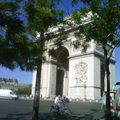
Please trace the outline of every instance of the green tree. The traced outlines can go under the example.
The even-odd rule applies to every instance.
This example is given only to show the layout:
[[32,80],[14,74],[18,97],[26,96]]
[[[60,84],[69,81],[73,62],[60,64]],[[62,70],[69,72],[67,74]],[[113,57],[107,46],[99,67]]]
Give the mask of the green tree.
[[15,91],[16,94],[21,95],[30,95],[31,93],[31,85],[27,85],[25,86],[21,86],[16,90]]
[[[27,21],[24,23],[21,18],[21,12],[20,8],[21,4],[21,1],[15,0],[14,1],[10,0],[1,0],[0,3],[0,54],[0,65],[1,65],[10,69],[14,69],[15,67],[19,67],[23,70],[31,70],[35,68],[37,68],[37,76],[35,94],[33,109],[33,120],[37,120],[38,118],[39,104],[40,84],[42,58],[44,50],[44,46],[46,39],[47,36],[45,34],[49,27],[55,24],[57,24],[57,21],[61,19],[62,12],[60,10],[56,10],[55,6],[60,0],[55,1],[53,0],[26,0],[26,6],[25,4],[26,9],[25,9],[27,17]],[[37,38],[36,39],[36,34],[37,33],[41,36]]]
[[[54,26],[52,25],[56,25],[59,20],[61,20],[62,12],[60,10],[56,10],[55,7],[56,4],[55,0],[29,0],[27,4],[26,5],[26,9],[28,21],[28,30],[31,35],[35,37],[34,43],[34,51],[35,57],[34,61],[36,67],[37,73],[36,78],[35,93],[33,107],[33,113],[32,120],[38,120],[39,104],[40,93],[41,75],[41,70],[43,55],[43,53],[45,49],[45,42],[50,38],[45,35],[45,34],[48,30],[48,28]],[[37,36],[38,33],[40,36],[41,37],[36,37]]]
[[31,45],[31,41],[29,41],[27,35],[25,31],[26,29],[24,23],[21,18],[20,5],[21,4],[19,0],[13,0],[15,1],[10,0],[6,0],[6,1],[1,0],[0,3],[0,65],[1,65],[10,69],[14,69],[14,68],[19,66],[22,69],[28,69],[30,68],[32,64],[30,66],[31,56],[30,58]]
[[[73,18],[78,26],[78,31],[76,32],[76,36],[80,38],[81,37],[85,36],[84,42],[83,40],[82,43],[84,43],[83,48],[85,44],[86,43],[87,43],[92,40],[93,40],[100,45],[101,45],[104,51],[104,57],[105,69],[107,84],[107,97],[106,101],[107,115],[107,119],[111,119],[109,118],[110,114],[110,73],[109,66],[112,54],[114,50],[120,43],[120,1],[118,0],[83,0],[81,1],[85,4],[85,8],[82,9],[82,10],[74,12],[73,14]],[[85,24],[82,20],[83,17],[87,17],[86,16],[90,17],[89,21],[86,23]],[[78,0],[72,0],[73,4],[78,2]],[[81,41],[77,41],[78,44],[81,44]]]

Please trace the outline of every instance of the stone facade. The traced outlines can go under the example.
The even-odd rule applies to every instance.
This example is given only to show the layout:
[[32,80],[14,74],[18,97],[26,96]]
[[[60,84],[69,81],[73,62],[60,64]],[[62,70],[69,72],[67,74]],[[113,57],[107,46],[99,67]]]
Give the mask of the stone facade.
[[[62,46],[63,47],[57,48],[54,44],[53,39],[46,43],[46,48],[48,48],[48,49],[45,53],[46,59],[47,60],[43,62],[42,67],[42,74],[41,79],[42,77],[41,86],[41,93],[42,97],[53,97],[59,94],[62,95],[68,96],[69,98],[76,99],[74,98],[83,99],[88,99],[93,100],[100,99],[102,94],[102,90],[106,90],[106,83],[103,82],[104,65],[102,61],[103,61],[103,51],[101,46],[96,45],[94,41],[92,40],[89,44],[89,45],[85,51],[83,51],[82,47],[76,49],[71,43],[75,41],[76,39],[73,31],[68,32],[68,37],[67,39]],[[110,68],[111,75],[110,73],[111,83],[111,89],[114,82],[114,68],[115,64],[114,57],[114,53],[111,59]],[[32,94],[33,96],[34,94],[35,86],[36,72],[35,70],[33,73]],[[48,51],[53,48],[56,48],[57,54],[57,56],[52,56],[48,54]]]

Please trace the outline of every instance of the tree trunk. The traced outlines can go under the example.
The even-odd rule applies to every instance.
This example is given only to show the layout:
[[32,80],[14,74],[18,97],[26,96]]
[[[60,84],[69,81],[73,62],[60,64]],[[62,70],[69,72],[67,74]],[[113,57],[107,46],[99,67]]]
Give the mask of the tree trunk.
[[106,112],[107,116],[108,120],[109,120],[110,117],[111,119],[111,113],[110,108],[111,110],[110,105],[110,77],[109,64],[110,62],[108,61],[110,61],[108,57],[106,60],[106,70],[107,84],[107,91],[106,100],[106,104],[107,114]]
[[34,100],[33,107],[33,111],[32,120],[38,120],[39,111],[39,107],[40,93],[41,78],[42,61],[42,57],[44,48],[45,40],[44,36],[44,32],[42,32],[40,36],[40,39],[38,39],[38,44],[40,48],[40,53],[37,59],[37,71],[36,80],[35,91]]
[[110,120],[111,116],[110,105],[110,72],[109,67],[110,61],[110,57],[108,57],[108,53],[107,49],[103,46],[104,51],[105,63],[105,69],[107,84],[107,88],[106,101],[106,111],[105,115],[107,120]]
[[42,59],[39,59],[39,62],[37,66],[37,72],[36,79],[35,92],[33,106],[33,111],[32,120],[38,120],[39,110],[39,104],[40,96],[40,92],[41,78],[41,69],[42,63]]

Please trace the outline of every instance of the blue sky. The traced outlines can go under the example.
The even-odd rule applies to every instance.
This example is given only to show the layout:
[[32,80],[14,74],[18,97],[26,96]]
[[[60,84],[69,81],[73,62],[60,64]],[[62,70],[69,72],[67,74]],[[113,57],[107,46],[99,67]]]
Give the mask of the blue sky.
[[32,72],[21,71],[19,68],[15,69],[12,71],[4,67],[0,67],[0,77],[10,78],[17,79],[19,83],[24,84],[31,84],[32,82]]

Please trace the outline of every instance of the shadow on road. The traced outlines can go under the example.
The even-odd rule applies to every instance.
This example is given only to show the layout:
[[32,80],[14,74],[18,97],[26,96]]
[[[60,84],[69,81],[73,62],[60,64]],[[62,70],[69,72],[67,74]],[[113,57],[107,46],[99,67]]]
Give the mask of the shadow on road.
[[[98,113],[99,111],[95,109],[91,109],[92,113],[88,114],[84,113],[86,114],[74,114],[76,113],[70,114],[65,114],[51,113],[40,113],[39,116],[40,120],[98,120],[102,118],[103,117],[97,118],[96,119],[94,114]],[[0,119],[1,120],[31,120],[32,114],[33,113],[28,112],[30,113],[22,114],[24,113],[14,114],[9,114],[1,118]]]
[[0,116],[0,120],[31,120],[31,117],[32,113],[27,113],[25,114],[22,113],[18,114],[9,114],[1,118]]

